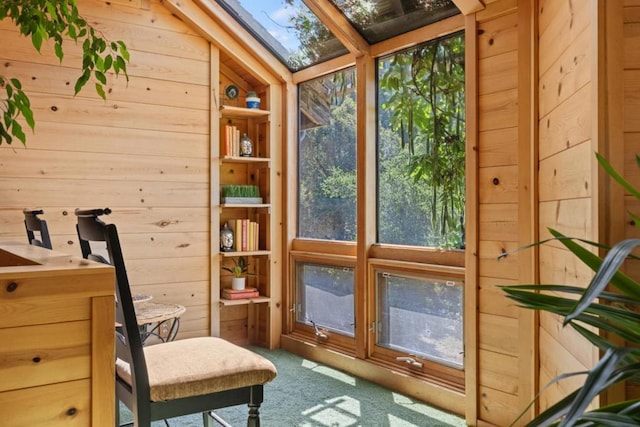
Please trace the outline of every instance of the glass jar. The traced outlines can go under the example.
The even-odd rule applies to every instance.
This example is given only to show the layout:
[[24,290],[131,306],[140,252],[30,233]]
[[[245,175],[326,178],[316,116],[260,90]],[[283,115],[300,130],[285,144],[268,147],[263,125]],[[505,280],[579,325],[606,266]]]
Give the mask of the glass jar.
[[248,137],[246,133],[243,133],[243,134],[240,140],[240,156],[247,157],[248,157],[252,156],[253,150],[253,145],[252,140]]

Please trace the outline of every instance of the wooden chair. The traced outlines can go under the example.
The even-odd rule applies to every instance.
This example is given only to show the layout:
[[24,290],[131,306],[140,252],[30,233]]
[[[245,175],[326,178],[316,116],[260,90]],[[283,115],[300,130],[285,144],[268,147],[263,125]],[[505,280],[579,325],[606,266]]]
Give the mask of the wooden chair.
[[260,426],[259,407],[263,400],[263,386],[277,375],[276,367],[267,359],[250,351],[219,338],[211,337],[191,338],[143,347],[140,336],[126,270],[115,224],[105,224],[99,217],[109,211],[104,209],[76,210],[78,235],[86,242],[106,242],[108,257],[115,268],[116,278],[116,320],[124,327],[116,329],[116,412],[121,401],[133,412],[134,426],[147,427],[153,421],[202,412],[205,426],[210,426],[218,417],[210,411],[220,408],[244,404],[248,405],[248,426],[256,427]]
[[[42,209],[36,210],[24,209],[23,212],[25,218],[24,221],[29,244],[36,246],[52,249],[52,246],[46,221],[37,216],[44,213]],[[39,233],[39,238],[36,237],[36,233]]]

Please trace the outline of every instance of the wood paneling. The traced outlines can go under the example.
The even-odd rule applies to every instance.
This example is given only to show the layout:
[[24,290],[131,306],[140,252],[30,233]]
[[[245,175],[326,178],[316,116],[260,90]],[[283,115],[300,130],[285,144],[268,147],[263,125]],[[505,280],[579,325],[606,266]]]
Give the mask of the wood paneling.
[[[539,218],[540,238],[549,238],[548,226],[568,235],[594,240],[595,220],[593,207],[597,196],[593,151],[598,141],[597,104],[598,75],[596,71],[599,64],[595,55],[599,48],[595,43],[598,19],[591,1],[544,0],[539,3],[539,67],[540,71],[539,114],[540,159],[539,166]],[[540,315],[539,342],[540,371],[538,379],[540,389],[558,374],[589,368],[590,356],[581,361],[581,357],[592,354],[591,344],[577,340],[573,332],[561,330],[558,318],[545,313]],[[539,271],[541,283],[585,285],[593,274],[579,260],[558,242],[552,242],[541,247],[539,253]],[[540,410],[545,409],[577,387],[583,380],[574,378],[545,390],[540,401]]]
[[548,114],[540,119],[539,128],[539,156],[540,160],[544,160],[555,154],[589,140],[591,136],[590,121],[591,109],[586,107],[590,106],[592,89],[589,83],[569,97]]
[[106,102],[97,97],[91,83],[75,97],[72,88],[79,74],[81,46],[66,40],[64,61],[60,64],[50,44],[44,45],[41,54],[35,53],[29,39],[20,36],[13,25],[6,20],[0,23],[2,74],[20,78],[31,100],[36,122],[36,133],[28,136],[27,148],[2,146],[0,150],[0,198],[3,202],[0,211],[1,235],[25,239],[21,208],[42,207],[49,225],[55,248],[76,255],[80,253],[75,232],[74,208],[110,207],[115,212],[104,220],[118,225],[132,287],[153,295],[159,301],[180,303],[186,305],[179,336],[209,335],[209,220],[210,178],[209,142],[210,134],[210,43],[170,13],[159,1],[151,0],[146,7],[125,7],[94,0],[79,2],[80,13],[109,40],[123,39],[131,54],[128,83],[122,75],[109,81]]
[[553,200],[575,199],[576,198],[589,197],[593,191],[592,175],[591,166],[592,166],[591,159],[593,152],[590,142],[586,142],[578,145],[569,150],[566,150],[541,162],[539,168],[540,188],[539,197],[541,202]]
[[540,74],[543,75],[551,66],[568,48],[574,44],[577,36],[590,26],[592,18],[591,14],[590,0],[539,0],[539,19],[540,49],[539,64]]

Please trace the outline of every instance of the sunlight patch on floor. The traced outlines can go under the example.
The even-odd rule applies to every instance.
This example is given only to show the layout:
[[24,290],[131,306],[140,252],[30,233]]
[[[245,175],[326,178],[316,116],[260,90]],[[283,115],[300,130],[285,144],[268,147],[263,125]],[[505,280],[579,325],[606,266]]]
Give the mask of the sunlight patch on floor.
[[354,386],[356,385],[356,378],[343,372],[324,366],[318,364],[307,360],[303,360],[302,365],[304,367],[326,376],[342,382],[349,385]]
[[[314,426],[319,425],[329,427],[347,427],[357,425],[361,416],[360,403],[359,401],[348,396],[341,396],[325,400],[325,404],[319,404],[302,412],[302,414],[315,422]],[[300,425],[312,426],[312,424],[305,423]]]

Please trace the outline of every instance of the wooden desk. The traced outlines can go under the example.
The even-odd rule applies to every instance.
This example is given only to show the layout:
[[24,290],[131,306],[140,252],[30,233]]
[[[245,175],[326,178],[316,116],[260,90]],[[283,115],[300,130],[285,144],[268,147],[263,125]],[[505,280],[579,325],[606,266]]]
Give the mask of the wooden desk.
[[114,271],[112,267],[54,251],[0,238],[0,361],[0,424],[11,426],[111,426],[115,425],[114,342]]

